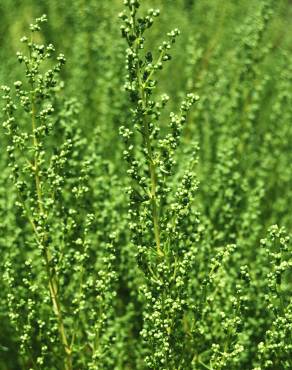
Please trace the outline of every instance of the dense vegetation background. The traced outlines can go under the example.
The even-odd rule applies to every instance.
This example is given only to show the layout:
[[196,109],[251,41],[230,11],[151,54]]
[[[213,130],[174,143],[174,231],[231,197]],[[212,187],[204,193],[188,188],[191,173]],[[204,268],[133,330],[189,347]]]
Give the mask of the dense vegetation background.
[[[172,59],[158,75],[159,84],[153,94],[155,102],[165,92],[171,97],[159,120],[160,135],[166,135],[173,126],[169,126],[169,112],[178,112],[182,100],[190,93],[200,97],[188,113],[180,135],[180,145],[167,153],[164,162],[173,159],[172,178],[159,180],[157,198],[163,251],[155,255],[155,218],[151,219],[153,198],[140,194],[150,175],[146,163],[153,160],[145,150],[136,124],[144,113],[139,110],[139,99],[125,91],[126,72],[126,49],[136,50],[121,37],[119,14],[125,7],[122,1],[69,0],[0,0],[0,85],[10,86],[12,98],[18,109],[14,112],[1,111],[0,160],[0,370],[37,369],[183,369],[264,369],[279,370],[292,368],[291,243],[289,237],[292,231],[292,87],[292,3],[288,0],[152,0],[142,1],[142,15],[150,8],[159,8],[161,13],[145,36],[145,53],[150,50],[156,59],[158,47],[172,29],[178,27],[181,33],[171,51]],[[64,53],[66,65],[60,57],[55,86],[41,85],[45,96],[34,103],[34,82],[29,86],[27,95],[21,95],[19,81],[25,84],[25,66],[15,54],[26,50],[19,38],[29,34],[29,24],[45,13],[48,20],[34,36],[34,42],[47,45],[53,43],[57,54]],[[49,109],[45,98],[53,105],[54,113],[44,112],[44,132],[37,134],[42,146],[39,150],[29,142],[35,131],[30,131],[31,106]],[[42,201],[35,180],[38,171],[29,167],[30,160],[39,160]],[[155,131],[151,137],[154,154],[167,144],[156,141]],[[133,186],[133,172],[138,170],[147,178]],[[128,135],[134,148],[133,155],[137,165],[129,157]],[[57,310],[51,295],[54,285],[59,300]],[[48,58],[42,68],[47,71],[55,61]],[[17,129],[8,122],[11,112],[15,117]],[[167,171],[158,160],[157,173]],[[10,103],[5,88],[3,107]],[[146,55],[146,62],[151,64],[152,56]]]

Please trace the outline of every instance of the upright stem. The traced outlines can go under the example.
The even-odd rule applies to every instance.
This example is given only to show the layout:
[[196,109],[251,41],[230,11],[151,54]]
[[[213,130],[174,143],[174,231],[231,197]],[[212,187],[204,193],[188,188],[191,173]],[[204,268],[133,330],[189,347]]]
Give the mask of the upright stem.
[[160,235],[159,214],[158,210],[157,193],[157,183],[156,166],[153,155],[150,136],[149,123],[144,113],[147,107],[147,94],[145,91],[145,86],[142,81],[141,76],[140,68],[138,66],[137,71],[140,89],[140,97],[142,102],[143,116],[143,127],[144,137],[146,145],[148,157],[148,164],[149,172],[151,180],[151,189],[150,193],[151,197],[152,213],[152,219],[154,227],[154,233],[157,252],[158,256],[163,256],[164,254],[161,248]]
[[[72,370],[72,352],[68,342],[64,325],[62,311],[59,297],[58,292],[58,286],[54,269],[50,267],[51,257],[50,252],[46,246],[44,246],[44,256],[47,274],[49,282],[49,288],[54,312],[56,316],[57,320],[59,333],[62,345],[63,345],[65,354],[64,366],[65,370]],[[35,100],[35,96],[33,93],[31,102],[32,110],[32,120],[33,142],[34,147],[35,151],[34,160],[35,186],[36,184],[37,199],[39,211],[42,214],[46,214],[43,206],[43,200],[40,177],[39,173],[38,154],[37,155],[38,141],[37,136],[35,132],[36,126],[36,115],[37,113]],[[42,244],[45,244],[45,237],[43,237]]]
[[[145,89],[149,80],[150,75],[144,84],[143,82],[140,67],[138,62],[137,69],[137,75],[139,86],[140,94],[140,98],[142,102],[143,118],[143,127],[144,139],[146,144],[148,159],[148,164],[149,172],[151,180],[151,191],[150,191],[152,210],[152,218],[154,230],[154,234],[157,253],[159,256],[163,256],[164,254],[161,248],[160,235],[159,214],[158,209],[157,194],[157,183],[156,166],[153,155],[149,126],[149,122],[144,114],[147,108],[148,98]],[[135,20],[136,10],[133,6],[132,22],[133,32],[136,33],[136,22]],[[139,47],[136,42],[135,52],[138,56],[139,53]]]

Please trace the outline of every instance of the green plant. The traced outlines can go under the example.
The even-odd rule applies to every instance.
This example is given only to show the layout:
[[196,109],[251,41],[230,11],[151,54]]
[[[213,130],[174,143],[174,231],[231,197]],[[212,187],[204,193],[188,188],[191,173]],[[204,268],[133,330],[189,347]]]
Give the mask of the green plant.
[[130,226],[132,233],[132,242],[136,249],[137,260],[145,276],[145,282],[141,289],[145,303],[144,321],[141,334],[149,348],[149,354],[146,358],[147,365],[151,368],[176,368],[182,366],[184,362],[179,354],[184,351],[184,336],[182,325],[184,313],[187,308],[186,293],[184,288],[187,283],[189,270],[192,266],[193,260],[192,241],[193,235],[188,235],[188,229],[195,216],[190,210],[196,188],[193,171],[193,165],[196,159],[195,150],[189,167],[180,180],[179,186],[174,191],[171,178],[175,165],[175,154],[180,141],[181,132],[191,106],[198,98],[190,93],[181,106],[179,115],[170,113],[168,133],[162,136],[159,124],[162,111],[169,99],[165,94],[158,100],[154,94],[157,85],[156,74],[171,57],[169,52],[180,32],[176,29],[168,33],[168,41],[164,41],[158,50],[157,56],[151,51],[144,51],[145,40],[144,33],[153,25],[153,18],[159,16],[159,11],[150,9],[145,17],[138,17],[137,12],[140,6],[140,1],[126,1],[129,12],[120,15],[124,23],[121,30],[128,43],[127,56],[127,81],[125,87],[129,93],[133,108],[132,127],[121,126],[121,134],[127,146],[124,155],[129,165],[128,173],[131,178],[131,185],[129,189],[130,205],[129,212]]
[[[204,1],[133,0],[104,2],[88,1],[24,0],[15,4],[10,0],[1,0],[0,75],[3,93],[0,169],[0,370],[71,370],[221,369],[285,370],[291,368],[291,214],[291,96],[291,7],[288,0]],[[49,14],[36,19],[18,52],[20,36],[30,20],[42,13]],[[67,57],[55,55],[55,50],[62,50]]]
[[[7,298],[10,319],[18,334],[18,344],[25,363],[30,360],[34,367],[53,366],[70,370],[74,363],[83,363],[84,359],[74,360],[79,351],[85,344],[91,348],[87,359],[89,368],[95,368],[96,360],[101,361],[103,354],[101,349],[110,339],[103,329],[111,318],[111,301],[115,294],[112,290],[116,278],[113,266],[115,262],[114,243],[117,233],[112,233],[110,224],[103,227],[109,231],[104,240],[99,239],[99,251],[95,250],[91,232],[99,225],[105,222],[104,218],[90,212],[89,200],[97,202],[104,190],[101,186],[96,194],[89,194],[88,174],[97,166],[92,159],[78,160],[87,143],[82,141],[75,117],[79,109],[74,100],[63,101],[60,108],[56,97],[62,87],[57,79],[65,60],[62,54],[57,57],[57,64],[51,68],[44,70],[55,50],[52,44],[45,46],[34,41],[34,34],[40,30],[40,24],[46,21],[47,17],[43,16],[30,26],[32,36],[21,38],[27,49],[27,56],[21,52],[17,53],[18,61],[25,66],[26,83],[18,81],[14,84],[16,93],[17,103],[13,102],[9,87],[3,86],[6,120],[3,124],[8,137],[7,151],[12,180],[17,191],[17,206],[16,219],[22,229],[20,239],[12,241],[11,245],[24,250],[9,251],[5,266],[4,280],[9,291]],[[88,265],[89,258],[97,259],[98,253],[102,259],[92,266]],[[19,264],[23,265],[18,271],[14,268]]]

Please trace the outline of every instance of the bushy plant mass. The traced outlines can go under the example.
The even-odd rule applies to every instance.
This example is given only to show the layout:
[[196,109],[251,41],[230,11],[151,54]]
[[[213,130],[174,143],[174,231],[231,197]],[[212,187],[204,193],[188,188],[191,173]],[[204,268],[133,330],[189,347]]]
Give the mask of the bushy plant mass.
[[0,78],[2,89],[0,179],[0,370],[265,370],[292,369],[292,213],[292,22],[292,5],[290,0],[124,0],[99,1],[85,0],[0,0]]

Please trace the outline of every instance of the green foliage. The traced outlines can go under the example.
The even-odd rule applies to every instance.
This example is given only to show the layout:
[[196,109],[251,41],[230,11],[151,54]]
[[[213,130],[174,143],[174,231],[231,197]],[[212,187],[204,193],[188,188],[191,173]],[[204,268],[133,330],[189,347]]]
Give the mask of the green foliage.
[[27,0],[21,1],[1,0],[0,79],[2,87],[0,182],[0,319],[0,370],[74,370],[119,370],[136,369],[179,370],[222,369],[283,370],[292,368],[291,233],[292,169],[291,142],[292,95],[291,4],[288,0],[216,1],[129,0],[104,2],[88,1]]

